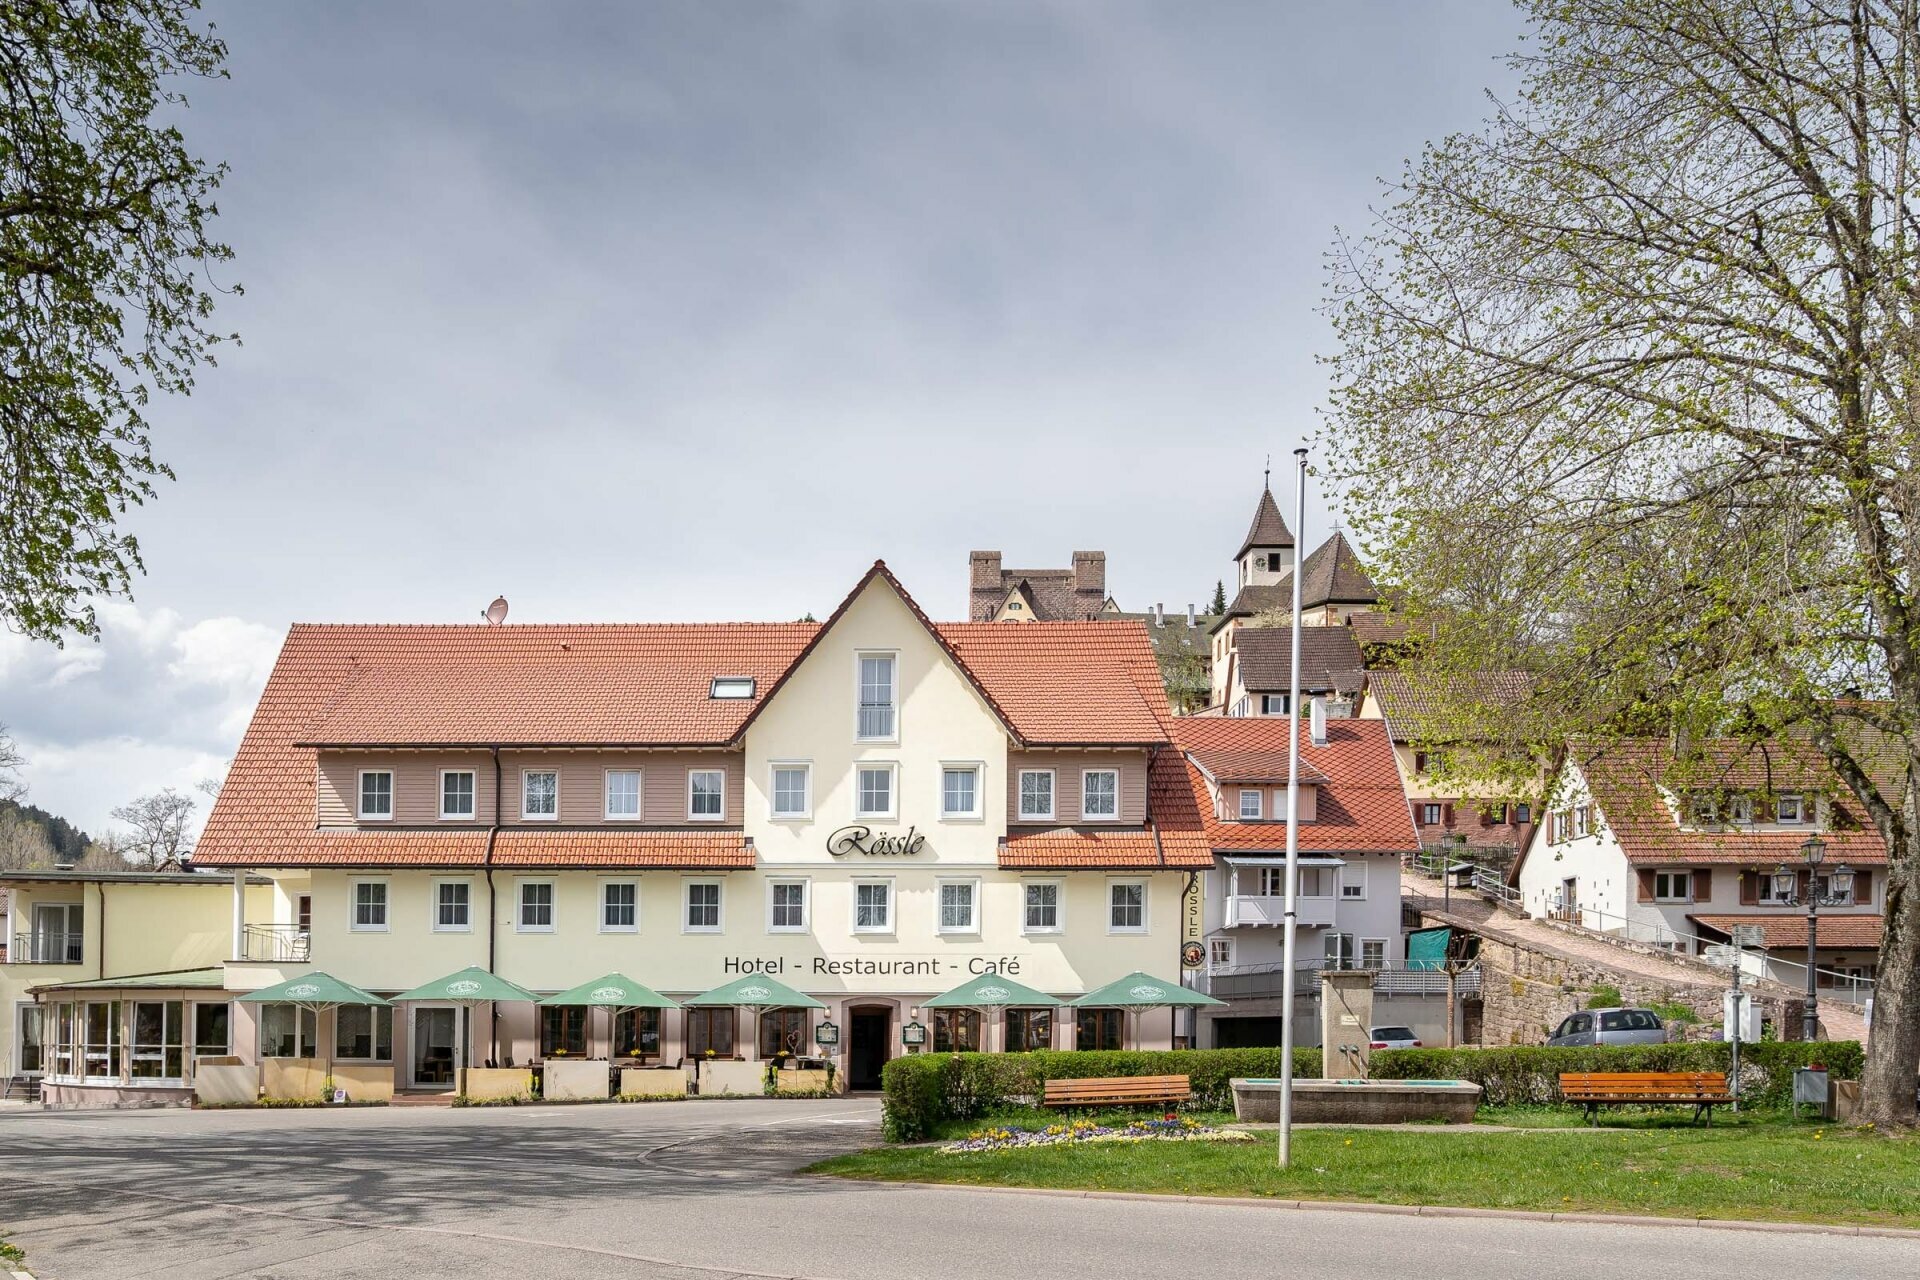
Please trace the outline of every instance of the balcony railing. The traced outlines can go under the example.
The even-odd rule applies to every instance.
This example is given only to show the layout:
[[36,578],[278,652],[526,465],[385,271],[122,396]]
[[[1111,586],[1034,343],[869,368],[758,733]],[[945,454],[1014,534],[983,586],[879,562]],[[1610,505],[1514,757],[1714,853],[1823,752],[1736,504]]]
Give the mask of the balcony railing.
[[44,964],[81,964],[83,957],[83,934],[77,931],[42,931],[14,935],[8,954],[9,963]]
[[286,963],[310,961],[310,933],[295,924],[249,924],[244,927],[242,959],[251,961]]
[[[1284,924],[1284,897],[1276,895],[1239,895],[1228,898],[1226,925],[1232,927],[1269,925],[1280,926]],[[1337,900],[1329,897],[1296,897],[1296,923],[1305,926],[1329,926],[1335,923]]]

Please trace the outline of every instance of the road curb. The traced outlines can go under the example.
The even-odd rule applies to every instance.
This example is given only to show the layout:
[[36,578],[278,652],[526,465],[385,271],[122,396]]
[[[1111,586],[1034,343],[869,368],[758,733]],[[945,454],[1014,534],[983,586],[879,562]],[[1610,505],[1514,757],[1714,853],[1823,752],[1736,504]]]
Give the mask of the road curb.
[[800,1174],[801,1177],[864,1182],[868,1185],[938,1191],[965,1190],[1006,1194],[1123,1201],[1176,1201],[1188,1204],[1440,1218],[1474,1218],[1576,1224],[1674,1228],[1681,1227],[1750,1232],[1830,1235],[1920,1240],[1920,1229],[1834,1224],[1597,1213],[1536,1211],[1433,1205],[1404,1205],[1388,1203],[1118,1192],[1064,1188],[1038,1188],[973,1184],[843,1178],[830,1174]]

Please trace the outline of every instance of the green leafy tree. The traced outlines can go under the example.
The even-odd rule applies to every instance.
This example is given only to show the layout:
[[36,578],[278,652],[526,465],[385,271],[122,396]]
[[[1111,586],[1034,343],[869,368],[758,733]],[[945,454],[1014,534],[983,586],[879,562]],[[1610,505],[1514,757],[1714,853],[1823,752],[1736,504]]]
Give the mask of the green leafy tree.
[[1490,745],[1645,734],[1797,734],[1814,743],[1886,844],[1890,861],[1862,1118],[1886,1127],[1913,1126],[1920,1031],[1920,599],[1911,573],[1920,544],[1920,214],[1915,211],[1920,45],[1913,0],[1523,0],[1533,33],[1515,62],[1523,87],[1479,129],[1436,141],[1403,173],[1370,234],[1341,242],[1333,268],[1336,396],[1326,456],[1372,559],[1427,623],[1422,664],[1443,671],[1530,670],[1527,704],[1456,709]]
[[1212,599],[1209,605],[1208,612],[1216,617],[1226,612],[1228,604],[1223,581],[1218,579]]
[[118,523],[128,509],[155,495],[155,481],[172,475],[151,453],[146,412],[153,395],[189,393],[197,368],[223,339],[209,331],[214,291],[206,270],[230,258],[229,248],[209,238],[214,192],[225,170],[192,156],[172,119],[187,105],[177,86],[187,78],[223,76],[224,44],[192,23],[197,0],[8,0],[0,12],[0,623],[43,639],[98,631],[89,598],[126,594],[142,564],[137,540]]

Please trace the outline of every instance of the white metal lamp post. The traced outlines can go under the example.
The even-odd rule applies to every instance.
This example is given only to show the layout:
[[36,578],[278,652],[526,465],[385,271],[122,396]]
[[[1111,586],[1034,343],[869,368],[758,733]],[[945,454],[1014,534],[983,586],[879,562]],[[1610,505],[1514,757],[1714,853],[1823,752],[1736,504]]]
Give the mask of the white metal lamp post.
[[[1300,713],[1301,669],[1302,578],[1300,548],[1296,541],[1292,574],[1289,698],[1289,731],[1286,848],[1283,931],[1283,1016],[1280,1109],[1278,1132],[1278,1164],[1283,1170],[1290,1165],[1295,1024],[1298,855],[1298,798],[1299,746],[1303,723]],[[1296,539],[1304,538],[1304,505],[1308,449],[1301,447],[1294,451],[1296,462]]]

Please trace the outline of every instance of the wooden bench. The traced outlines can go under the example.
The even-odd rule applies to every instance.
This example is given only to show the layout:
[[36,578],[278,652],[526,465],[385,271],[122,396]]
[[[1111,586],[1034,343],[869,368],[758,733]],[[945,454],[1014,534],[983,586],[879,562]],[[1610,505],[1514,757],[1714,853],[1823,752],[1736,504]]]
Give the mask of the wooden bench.
[[1733,1103],[1724,1072],[1638,1072],[1634,1073],[1562,1073],[1559,1077],[1560,1094],[1565,1101],[1582,1104],[1589,1122],[1595,1122],[1600,1106],[1643,1105],[1683,1105],[1695,1107],[1694,1121],[1710,1125],[1713,1106]]
[[1190,1098],[1190,1080],[1186,1075],[1099,1078],[1070,1078],[1050,1079],[1044,1082],[1043,1104],[1049,1107],[1088,1107],[1144,1103],[1167,1103],[1184,1102]]

